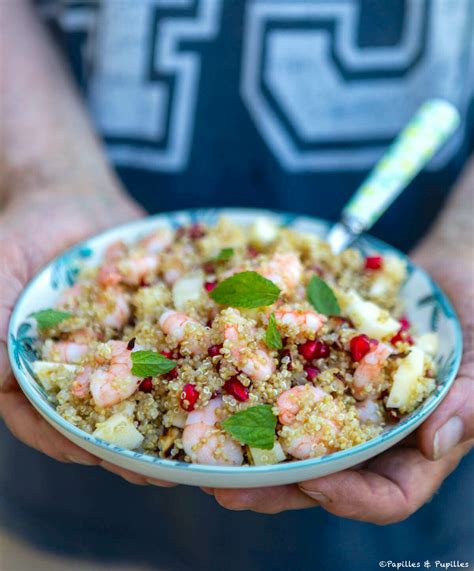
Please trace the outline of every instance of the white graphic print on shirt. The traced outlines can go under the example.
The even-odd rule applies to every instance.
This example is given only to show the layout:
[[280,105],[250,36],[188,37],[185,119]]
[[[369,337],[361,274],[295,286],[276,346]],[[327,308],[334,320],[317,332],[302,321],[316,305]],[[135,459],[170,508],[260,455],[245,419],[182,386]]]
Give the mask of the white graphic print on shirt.
[[[357,39],[361,4],[355,0],[250,0],[244,5],[245,19],[242,34],[242,56],[240,90],[243,102],[259,133],[281,166],[288,171],[303,172],[358,170],[370,168],[422,100],[431,97],[444,97],[456,104],[464,116],[474,87],[466,80],[473,72],[474,50],[474,3],[469,0],[407,0],[400,42],[390,46],[359,46]],[[92,62],[88,79],[88,98],[98,129],[106,139],[108,151],[115,164],[160,172],[182,172],[188,165],[195,122],[196,101],[199,96],[201,68],[207,64],[195,46],[216,40],[221,28],[221,13],[229,4],[224,0],[104,0],[99,6],[80,3],[63,13],[61,24],[66,29],[87,28],[90,41],[84,53]],[[464,134],[462,128],[430,165],[431,170],[440,169],[457,150]],[[193,46],[182,44],[192,40]]]

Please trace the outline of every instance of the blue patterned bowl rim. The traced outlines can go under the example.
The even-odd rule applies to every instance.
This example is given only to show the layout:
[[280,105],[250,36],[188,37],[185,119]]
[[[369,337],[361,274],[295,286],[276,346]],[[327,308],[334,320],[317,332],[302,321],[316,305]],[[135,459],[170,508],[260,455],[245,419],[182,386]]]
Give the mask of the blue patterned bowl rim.
[[86,239],[68,249],[51,261],[32,278],[19,297],[12,312],[8,333],[8,348],[10,363],[14,374],[23,392],[43,414],[69,434],[106,450],[110,453],[123,457],[169,468],[189,470],[203,474],[236,474],[250,471],[254,474],[286,471],[326,464],[358,455],[380,445],[388,440],[396,441],[399,436],[430,415],[445,397],[455,379],[462,357],[462,333],[459,319],[450,301],[434,280],[423,270],[413,264],[407,256],[395,248],[380,240],[369,235],[364,235],[361,239],[362,243],[377,251],[386,252],[390,251],[406,261],[409,271],[416,267],[429,281],[436,297],[448,311],[454,327],[455,337],[455,352],[445,378],[437,380],[437,390],[420,407],[393,427],[374,438],[360,445],[322,457],[279,464],[260,466],[230,467],[191,464],[180,461],[163,459],[139,452],[121,448],[95,437],[76,427],[60,416],[42,391],[32,374],[22,368],[15,355],[15,331],[13,330],[23,303],[43,275],[50,270],[55,262],[62,257],[66,257],[79,249],[86,249],[97,239],[102,239],[113,233],[144,222],[179,220],[183,218],[193,221],[204,221],[223,215],[270,216],[277,217],[283,224],[288,225],[295,221],[306,222],[328,228],[331,222],[316,217],[271,209],[225,208],[208,209],[204,208],[165,212],[113,227]]

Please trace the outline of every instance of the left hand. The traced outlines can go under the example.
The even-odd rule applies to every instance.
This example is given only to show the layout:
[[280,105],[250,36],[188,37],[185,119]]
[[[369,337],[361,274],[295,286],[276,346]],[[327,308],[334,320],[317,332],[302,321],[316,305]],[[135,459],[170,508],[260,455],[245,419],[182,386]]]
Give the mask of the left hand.
[[463,325],[464,337],[464,350],[463,361],[454,385],[442,403],[417,431],[397,446],[371,459],[362,466],[293,485],[255,489],[214,489],[213,493],[221,506],[234,510],[247,510],[271,514],[289,510],[320,506],[337,516],[380,524],[388,524],[403,520],[413,513],[429,500],[444,480],[456,467],[462,458],[472,447],[474,435],[474,348],[473,344],[474,322],[474,297],[472,291],[472,271],[468,270],[473,261],[469,259],[463,261],[440,255],[435,249],[427,246],[415,254],[415,260],[434,276],[453,302]]

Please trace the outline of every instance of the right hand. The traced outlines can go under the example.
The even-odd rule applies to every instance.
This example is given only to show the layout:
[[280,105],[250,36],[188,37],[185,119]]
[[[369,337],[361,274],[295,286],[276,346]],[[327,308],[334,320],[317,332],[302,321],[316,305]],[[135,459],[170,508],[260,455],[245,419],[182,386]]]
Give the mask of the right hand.
[[74,243],[107,227],[142,216],[142,209],[117,190],[104,194],[44,191],[39,190],[23,192],[19,190],[10,193],[10,198],[0,211],[0,416],[14,435],[24,443],[59,461],[101,466],[136,484],[171,485],[166,482],[151,480],[103,461],[70,442],[45,421],[34,409],[20,389],[9,366],[7,351],[7,333],[10,316],[16,300],[27,283],[39,269],[60,252]]

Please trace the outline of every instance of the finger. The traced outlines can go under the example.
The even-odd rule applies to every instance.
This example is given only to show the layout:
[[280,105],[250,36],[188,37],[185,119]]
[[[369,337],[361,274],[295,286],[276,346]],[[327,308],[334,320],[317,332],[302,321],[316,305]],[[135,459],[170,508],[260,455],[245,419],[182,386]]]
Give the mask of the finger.
[[338,516],[380,524],[387,524],[403,520],[414,512],[432,496],[446,477],[458,464],[466,449],[460,446],[450,454],[435,462],[428,461],[419,450],[410,448],[399,448],[391,450],[369,461],[367,470],[348,470],[306,482],[301,483],[299,487],[306,494],[319,502],[324,509]]
[[138,485],[152,485],[162,487],[175,487],[177,484],[158,479],[150,478],[126,469],[122,468],[104,460],[100,462],[101,467],[121,477],[127,481],[133,484]]
[[[318,505],[316,498],[309,498],[296,486],[287,486],[285,487],[275,487],[256,489],[227,489],[201,488],[205,493],[215,496],[217,501],[225,508],[235,510],[250,510],[262,513],[277,513],[284,510],[302,509]],[[359,470],[365,468],[368,462],[363,462],[353,468]],[[414,436],[412,440],[413,445],[417,444]],[[409,440],[405,439],[405,446]]]
[[26,444],[61,462],[72,462],[87,465],[95,465],[99,463],[99,459],[68,440],[42,418],[35,410],[23,394],[19,390],[2,394],[0,401],[0,413],[11,432]]
[[2,395],[0,402],[0,414],[8,427],[15,436],[29,446],[61,462],[70,462],[85,465],[100,465],[124,478],[132,483],[145,485],[150,484],[165,487],[175,486],[174,483],[144,477],[101,460],[68,440],[50,425],[39,415],[20,391],[14,391]]
[[420,428],[417,434],[420,449],[426,458],[436,460],[450,453],[451,450],[461,442],[465,442],[474,438],[474,384],[473,377],[460,376],[455,382],[445,399],[435,411]]
[[278,486],[262,488],[242,489],[215,489],[214,492],[217,502],[222,506],[228,509],[236,511],[249,510],[260,513],[271,514],[275,514],[282,511],[308,508],[318,506],[318,501],[300,490],[297,485],[291,485],[287,486]]

